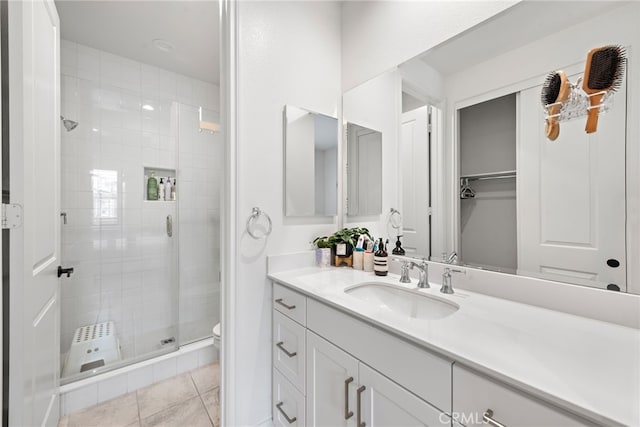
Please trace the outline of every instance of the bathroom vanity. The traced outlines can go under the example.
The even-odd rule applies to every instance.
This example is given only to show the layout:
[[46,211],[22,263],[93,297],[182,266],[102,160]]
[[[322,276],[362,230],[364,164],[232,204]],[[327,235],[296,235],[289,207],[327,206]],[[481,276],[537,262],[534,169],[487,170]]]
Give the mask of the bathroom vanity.
[[525,425],[548,426],[597,425],[640,425],[640,368],[637,364],[640,351],[640,333],[635,329],[457,289],[453,295],[440,294],[437,276],[430,278],[431,288],[417,290],[414,284],[401,284],[396,274],[382,278],[348,268],[308,268],[269,273],[273,286],[273,424],[286,426],[343,425],[448,425]]

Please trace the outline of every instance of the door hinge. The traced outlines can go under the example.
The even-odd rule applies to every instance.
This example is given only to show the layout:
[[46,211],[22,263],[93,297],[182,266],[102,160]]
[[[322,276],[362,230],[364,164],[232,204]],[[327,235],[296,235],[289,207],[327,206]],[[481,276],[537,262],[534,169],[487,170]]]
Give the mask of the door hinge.
[[23,223],[23,209],[21,205],[17,204],[6,204],[2,203],[2,229],[13,229],[21,227]]
[[427,209],[427,215],[430,216],[432,215],[432,207],[429,206]]

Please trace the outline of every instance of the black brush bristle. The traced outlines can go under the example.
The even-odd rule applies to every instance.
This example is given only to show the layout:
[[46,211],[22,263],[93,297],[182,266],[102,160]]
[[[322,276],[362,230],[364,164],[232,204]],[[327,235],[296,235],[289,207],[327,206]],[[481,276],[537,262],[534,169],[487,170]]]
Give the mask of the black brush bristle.
[[592,55],[591,64],[587,84],[590,89],[599,90],[607,90],[614,91],[618,89],[622,83],[626,62],[626,54],[625,50],[622,46],[613,45],[603,47]]
[[541,91],[541,102],[543,106],[555,103],[559,95],[561,87],[561,78],[559,73],[554,71],[547,75]]

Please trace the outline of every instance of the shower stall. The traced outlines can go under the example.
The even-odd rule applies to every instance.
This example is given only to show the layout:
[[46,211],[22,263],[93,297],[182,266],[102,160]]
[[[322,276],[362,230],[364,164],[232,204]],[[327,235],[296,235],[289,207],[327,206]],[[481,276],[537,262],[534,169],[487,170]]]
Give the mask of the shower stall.
[[[216,85],[64,40],[61,48],[62,116],[62,258],[63,265],[75,268],[73,274],[61,281],[61,380],[63,384],[177,350],[181,345],[210,338],[215,324],[219,322],[220,260],[219,242],[220,196],[223,149],[220,135],[202,129],[202,120],[217,122],[218,92]],[[167,177],[174,187],[163,200],[148,200],[147,181],[152,174],[165,185]]]

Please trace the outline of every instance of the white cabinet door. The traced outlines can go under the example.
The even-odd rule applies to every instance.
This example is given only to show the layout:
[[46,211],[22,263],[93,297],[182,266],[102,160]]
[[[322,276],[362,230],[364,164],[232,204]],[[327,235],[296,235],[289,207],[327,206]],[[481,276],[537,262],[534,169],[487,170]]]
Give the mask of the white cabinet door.
[[427,426],[451,426],[450,417],[406,390],[374,370],[363,364],[359,364],[359,371],[360,384],[357,392],[361,400],[360,405],[361,413],[361,421],[367,427],[387,426],[392,427]]
[[59,48],[60,44],[59,21],[53,0],[8,2],[9,37],[10,167],[10,202],[23,205],[23,226],[10,231],[10,322],[9,425],[44,426],[57,425],[59,410],[58,392],[59,380],[59,280],[57,276],[60,250],[60,144],[60,89]]
[[334,427],[355,425],[355,392],[358,382],[358,361],[354,358],[337,347],[312,332],[307,331],[307,426],[323,426]]
[[[615,96],[615,102],[609,111],[599,118],[597,133],[585,134],[585,118],[560,123],[560,135],[555,142],[548,141],[544,134],[544,114],[540,104],[540,85],[520,92],[520,105],[518,165],[518,271],[546,278],[601,288],[613,283],[626,292],[625,233],[625,184],[626,88],[624,83]],[[574,82],[580,74],[569,77]]]

